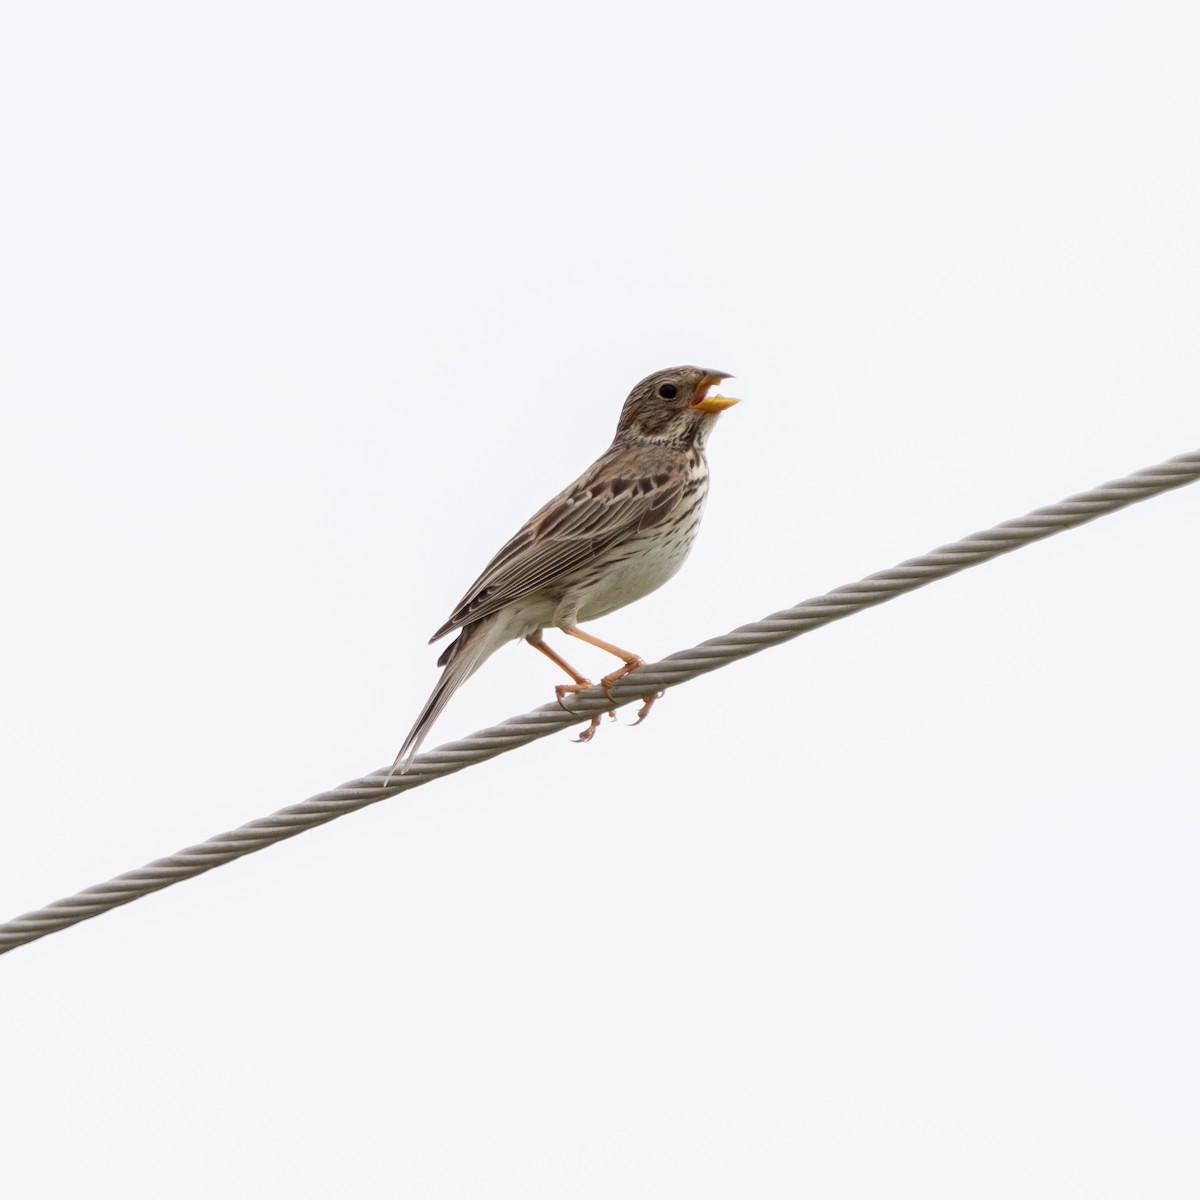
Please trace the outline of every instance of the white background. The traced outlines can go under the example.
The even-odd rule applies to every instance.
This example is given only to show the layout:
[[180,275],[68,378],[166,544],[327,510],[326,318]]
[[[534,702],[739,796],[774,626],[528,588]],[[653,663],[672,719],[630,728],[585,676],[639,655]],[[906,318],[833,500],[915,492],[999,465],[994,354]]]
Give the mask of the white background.
[[[714,487],[694,558],[666,589],[593,627],[653,659],[973,531],[1200,445],[1200,15],[1188,3],[828,4],[268,4],[11,4],[1,34],[0,502],[3,507],[0,918],[12,916],[388,763],[437,676],[428,637],[501,541],[606,446],[626,391],[647,372],[686,361],[733,372],[744,404],[723,417],[709,445]],[[640,729],[606,724],[587,748],[560,735],[28,946],[0,959],[0,1158],[11,1197],[645,1196],[1194,1197],[1200,1189],[1197,706],[1200,489],[1191,487],[1101,520],[673,691]],[[500,652],[451,704],[430,746],[546,702],[557,675],[519,644]],[[608,660],[571,646],[591,674]]]

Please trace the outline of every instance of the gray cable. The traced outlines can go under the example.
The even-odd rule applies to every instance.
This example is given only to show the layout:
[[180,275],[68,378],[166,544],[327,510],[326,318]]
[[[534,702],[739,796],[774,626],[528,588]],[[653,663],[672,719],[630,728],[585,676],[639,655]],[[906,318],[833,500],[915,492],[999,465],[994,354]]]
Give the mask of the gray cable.
[[[640,669],[614,685],[614,695],[619,706],[683,682],[944,577],[1154,495],[1200,479],[1200,453],[1187,454],[981,532],[782,611]],[[407,773],[382,786],[387,767],[252,822],[0,925],[0,954],[359,809],[556,732],[612,707],[597,687],[572,697],[570,714],[554,702],[418,756]]]

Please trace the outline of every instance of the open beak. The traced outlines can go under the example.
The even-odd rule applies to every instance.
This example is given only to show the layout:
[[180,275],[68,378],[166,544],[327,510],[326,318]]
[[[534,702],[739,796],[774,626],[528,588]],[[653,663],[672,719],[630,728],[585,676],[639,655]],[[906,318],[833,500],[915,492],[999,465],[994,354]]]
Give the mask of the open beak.
[[713,372],[703,376],[696,385],[691,402],[692,407],[706,413],[717,413],[738,403],[739,399],[717,394],[709,394],[710,389],[731,377],[725,373]]

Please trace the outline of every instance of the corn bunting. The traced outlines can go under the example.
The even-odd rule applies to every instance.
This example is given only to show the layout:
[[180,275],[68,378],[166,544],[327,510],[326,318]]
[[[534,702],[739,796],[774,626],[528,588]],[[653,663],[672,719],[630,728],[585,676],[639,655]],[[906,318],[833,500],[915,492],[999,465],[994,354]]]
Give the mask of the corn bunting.
[[[644,664],[640,657],[583,631],[576,623],[601,617],[652,592],[677,573],[693,543],[705,504],[709,479],[704,444],[720,412],[738,402],[711,391],[727,374],[684,365],[652,374],[635,386],[625,402],[611,447],[579,478],[536,513],[496,554],[431,641],[461,630],[437,661],[444,672],[400,749],[392,769],[404,772],[451,696],[503,643],[522,638],[564,670],[573,681],[555,688],[558,699],[593,685],[543,640],[543,629],[553,627],[622,659],[622,665],[599,681],[610,700],[614,682]],[[657,695],[645,696],[637,720],[644,718]],[[589,740],[600,720],[597,714],[579,740]]]

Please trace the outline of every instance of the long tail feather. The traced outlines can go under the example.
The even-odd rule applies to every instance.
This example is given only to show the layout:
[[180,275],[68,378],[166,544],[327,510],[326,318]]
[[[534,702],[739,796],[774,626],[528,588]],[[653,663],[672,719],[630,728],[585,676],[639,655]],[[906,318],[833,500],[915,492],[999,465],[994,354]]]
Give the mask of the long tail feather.
[[455,692],[474,672],[496,647],[490,643],[489,636],[495,621],[487,619],[467,626],[442,654],[437,665],[444,667],[441,677],[406,738],[385,781],[385,785],[394,773],[404,774],[437,719]]

